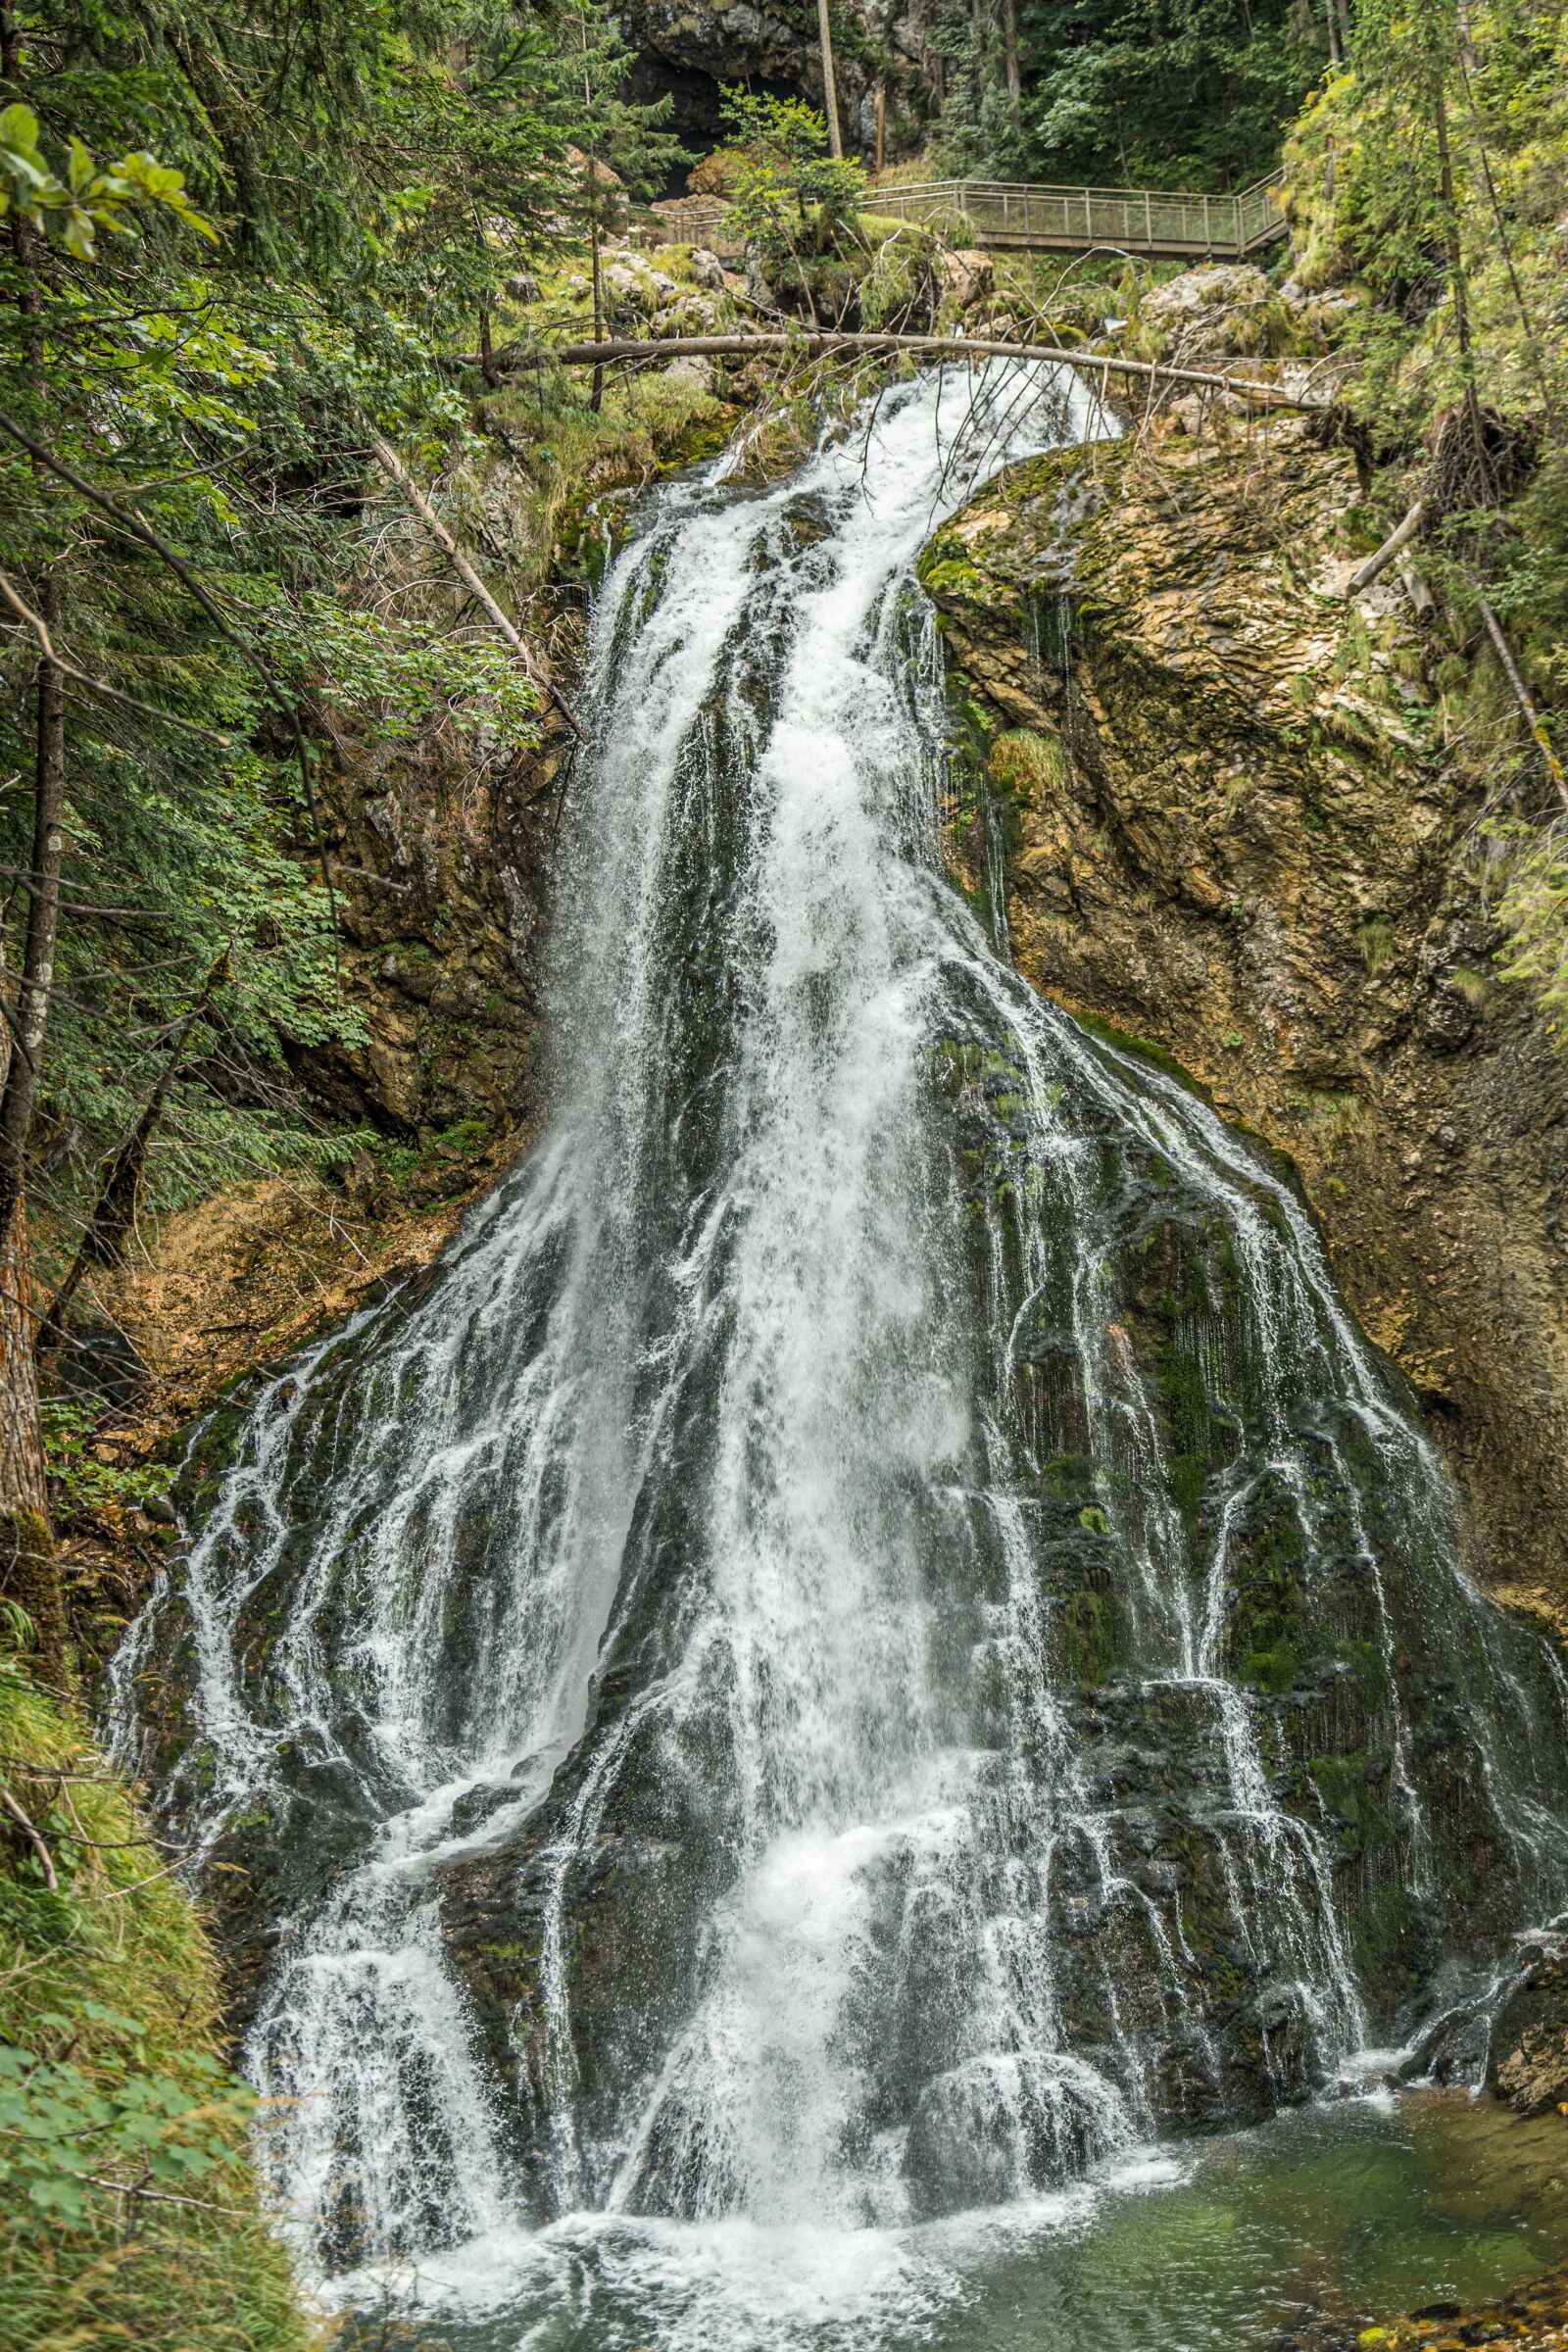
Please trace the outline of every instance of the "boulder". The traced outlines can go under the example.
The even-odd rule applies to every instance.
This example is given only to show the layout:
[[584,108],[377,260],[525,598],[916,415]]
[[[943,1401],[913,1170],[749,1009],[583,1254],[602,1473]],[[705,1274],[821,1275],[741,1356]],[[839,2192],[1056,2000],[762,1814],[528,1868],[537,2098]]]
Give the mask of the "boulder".
[[1255,266],[1241,264],[1207,266],[1184,272],[1143,297],[1141,321],[1157,329],[1163,338],[1165,358],[1178,365],[1258,354],[1279,341],[1279,307],[1266,277]]
[[995,265],[989,253],[976,249],[944,250],[938,256],[938,270],[943,294],[959,308],[966,310],[979,300],[989,297],[995,289]]
[[714,365],[710,359],[698,355],[686,355],[672,361],[662,371],[665,378],[692,385],[701,392],[711,395],[715,388],[716,376]]

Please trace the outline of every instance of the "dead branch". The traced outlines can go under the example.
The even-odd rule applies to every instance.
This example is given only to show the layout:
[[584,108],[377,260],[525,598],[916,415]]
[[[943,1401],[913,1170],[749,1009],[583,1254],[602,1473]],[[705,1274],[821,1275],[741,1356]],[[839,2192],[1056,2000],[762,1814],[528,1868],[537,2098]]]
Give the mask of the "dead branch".
[[0,1786],[0,1802],[19,1827],[39,1857],[48,1890],[55,1893],[59,1893],[59,1881],[50,1851],[38,1830],[8,1789]]
[[1472,575],[1472,584],[1476,589],[1479,613],[1508,683],[1564,808],[1568,810],[1568,778],[1552,744],[1544,722],[1533,701],[1499,621]]
[[510,346],[492,355],[497,369],[514,369],[545,355],[563,365],[591,365],[695,357],[752,357],[766,351],[900,353],[956,358],[999,358],[1068,365],[1086,371],[1199,384],[1229,392],[1250,403],[1314,412],[1327,405],[1322,400],[1301,398],[1263,381],[1055,345],[975,337],[804,328],[793,332],[676,337],[656,341],[619,338],[598,342],[559,345],[541,353],[530,347]]
[[580,744],[590,740],[566,699],[554,684],[544,663],[534,655],[482,581],[471,563],[440,519],[392,446],[372,431],[367,438],[377,463],[412,505],[469,592],[516,655],[529,678],[557,707]]
[[1351,574],[1346,585],[1346,597],[1358,594],[1371,587],[1421,528],[1426,516],[1427,505],[1424,498],[1415,502],[1396,529],[1377,551]]

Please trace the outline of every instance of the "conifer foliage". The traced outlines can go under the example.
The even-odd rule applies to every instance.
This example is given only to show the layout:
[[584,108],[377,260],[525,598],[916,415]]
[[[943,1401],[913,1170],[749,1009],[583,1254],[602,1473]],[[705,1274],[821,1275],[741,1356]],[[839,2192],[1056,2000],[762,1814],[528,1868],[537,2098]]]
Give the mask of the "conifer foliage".
[[63,1635],[50,1586],[31,1363],[43,1296],[27,1273],[28,1208],[44,1210],[58,1274],[155,1100],[160,1118],[135,1170],[153,1205],[324,1147],[287,1077],[295,1049],[356,1042],[358,1017],[339,988],[331,866],[319,834],[317,783],[322,708],[364,712],[394,733],[461,710],[521,747],[535,726],[536,688],[499,636],[369,608],[363,593],[371,437],[417,438],[424,461],[463,445],[467,416],[446,354],[487,344],[489,313],[508,277],[576,233],[600,201],[589,155],[637,193],[668,171],[671,142],[621,91],[630,57],[598,0],[2,0],[0,29],[0,871],[5,968],[0,990],[0,1348],[7,1379],[0,1428],[0,1586],[25,1604],[48,1653]]

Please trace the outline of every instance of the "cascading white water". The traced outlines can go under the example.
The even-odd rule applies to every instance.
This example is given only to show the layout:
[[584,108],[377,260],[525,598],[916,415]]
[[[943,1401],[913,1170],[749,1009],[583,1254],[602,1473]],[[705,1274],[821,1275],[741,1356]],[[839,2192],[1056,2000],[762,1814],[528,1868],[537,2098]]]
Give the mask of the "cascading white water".
[[[424,1300],[368,1317],[266,1390],[212,1493],[177,1589],[145,1617],[118,1666],[122,1747],[134,1753],[136,1678],[180,1614],[196,1740],[170,1775],[172,1799],[210,1840],[263,1825],[277,1932],[247,2057],[276,2110],[268,2162],[304,2245],[335,2265],[477,2241],[572,2209],[863,2230],[1028,2193],[1188,2115],[1214,2120],[1321,2082],[1371,2030],[1337,1817],[1299,1742],[1348,1707],[1346,1663],[1292,1716],[1235,1670],[1242,1648],[1282,1677],[1304,1636],[1245,1637],[1238,1601],[1285,1556],[1359,1673],[1387,1785],[1377,1853],[1411,1903],[1438,1899],[1429,1800],[1419,1786],[1389,1568],[1467,1660],[1491,1828],[1528,1902],[1568,1884],[1568,1849],[1527,1750],[1563,1734],[1456,1573],[1440,1473],[1341,1308],[1312,1229],[1285,1184],[1190,1095],[1033,998],[940,873],[935,838],[945,718],[939,655],[911,571],[929,531],[1005,461],[1104,427],[1073,379],[995,367],[900,385],[782,487],[736,493],[719,468],[661,492],[599,600],[591,683],[596,750],[577,785],[561,917],[551,1126],[523,1168],[474,1218]],[[1126,1269],[1175,1230],[1207,1272],[1211,1308],[1154,1308]],[[1175,1446],[1178,1344],[1201,1357],[1220,1407],[1199,1474]]]

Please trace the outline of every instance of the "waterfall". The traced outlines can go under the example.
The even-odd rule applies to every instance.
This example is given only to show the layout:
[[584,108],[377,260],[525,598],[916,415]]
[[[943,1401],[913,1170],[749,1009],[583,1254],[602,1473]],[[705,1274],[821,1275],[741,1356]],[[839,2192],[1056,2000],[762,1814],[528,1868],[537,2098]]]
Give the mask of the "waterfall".
[[[938,820],[946,717],[940,647],[911,566],[930,530],[1006,462],[1106,428],[1076,379],[991,364],[897,385],[775,488],[736,487],[721,465],[650,493],[592,621],[592,730],[559,893],[547,1132],[416,1295],[372,1308],[197,1436],[183,1489],[189,1546],[116,1667],[121,1753],[152,1774],[192,1840],[249,1870],[258,1953],[246,2066],[273,2103],[264,2160],[308,2262],[327,2272],[590,2213],[879,2231],[1030,2196],[1162,2135],[1251,2120],[1323,2089],[1370,2043],[1400,2041],[1568,1890],[1568,1723],[1553,1660],[1465,1581],[1445,1480],[1396,1378],[1356,1333],[1288,1174],[1143,1054],[1090,1035],[1017,977],[942,869]],[[182,1694],[178,1725],[148,1719],[154,1678]]]

